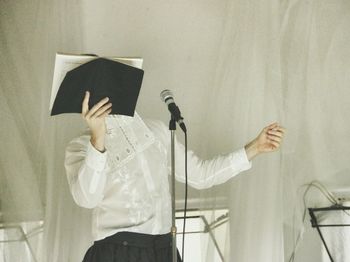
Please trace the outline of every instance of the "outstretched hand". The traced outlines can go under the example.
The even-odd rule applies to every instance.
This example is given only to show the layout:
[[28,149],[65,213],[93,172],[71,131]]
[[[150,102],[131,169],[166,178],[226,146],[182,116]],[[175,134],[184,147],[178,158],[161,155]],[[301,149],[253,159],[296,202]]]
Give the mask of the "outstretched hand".
[[285,132],[284,128],[278,125],[278,123],[274,123],[264,128],[261,132],[256,139],[257,139],[257,144],[258,150],[260,153],[267,152],[272,152],[277,150],[280,146]]
[[91,140],[90,140],[93,145],[97,150],[104,151],[104,139],[106,131],[105,118],[112,110],[112,103],[107,103],[110,99],[107,97],[101,100],[96,104],[89,110],[89,102],[90,94],[87,90],[82,105],[82,117],[87,123],[90,129],[91,133]]
[[256,138],[248,144],[245,147],[247,154],[249,160],[250,160],[257,155],[261,153],[273,152],[279,149],[283,139],[286,130],[277,123],[274,123],[264,128]]

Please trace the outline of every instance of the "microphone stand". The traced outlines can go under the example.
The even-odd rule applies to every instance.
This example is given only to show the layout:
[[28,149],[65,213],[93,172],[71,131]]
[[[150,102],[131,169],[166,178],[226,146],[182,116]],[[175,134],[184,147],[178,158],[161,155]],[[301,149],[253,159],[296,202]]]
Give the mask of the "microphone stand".
[[175,119],[171,113],[171,119],[169,123],[169,129],[171,132],[171,168],[172,190],[172,225],[171,229],[172,239],[172,262],[177,262],[177,251],[176,238],[177,230],[176,226],[175,199],[175,137],[176,123]]

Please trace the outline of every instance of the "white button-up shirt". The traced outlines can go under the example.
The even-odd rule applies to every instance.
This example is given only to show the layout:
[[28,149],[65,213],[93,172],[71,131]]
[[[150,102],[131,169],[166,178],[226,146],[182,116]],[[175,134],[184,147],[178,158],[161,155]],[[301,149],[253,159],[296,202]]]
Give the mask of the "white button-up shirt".
[[[94,239],[98,240],[122,231],[136,232],[148,234],[164,234],[169,232],[171,227],[171,199],[168,179],[170,171],[170,132],[161,121],[147,120],[146,124],[150,133],[145,132],[144,139],[152,139],[146,149],[136,154],[122,165],[119,160],[128,158],[122,156],[118,153],[113,153],[113,147],[118,147],[118,138],[113,135],[113,125],[108,125],[108,130],[105,141],[106,151],[102,153],[96,150],[90,142],[90,135],[87,133],[71,141],[67,147],[66,152],[65,166],[70,189],[75,202],[80,206],[93,209],[93,216],[92,231]],[[202,161],[192,151],[188,151],[188,184],[196,189],[202,189],[223,183],[237,174],[252,167],[248,160],[244,148],[235,152],[209,160]],[[179,182],[185,182],[184,161],[184,146],[176,140],[175,144],[176,178]],[[132,148],[124,147],[126,156],[131,153]]]

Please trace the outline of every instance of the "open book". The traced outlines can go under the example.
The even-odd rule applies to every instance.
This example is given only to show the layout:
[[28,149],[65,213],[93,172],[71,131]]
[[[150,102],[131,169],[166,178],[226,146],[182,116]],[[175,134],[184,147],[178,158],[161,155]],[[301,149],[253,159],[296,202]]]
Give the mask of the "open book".
[[51,95],[49,109],[51,111],[59,88],[67,72],[81,65],[91,61],[97,58],[104,58],[122,63],[131,66],[142,69],[143,60],[142,58],[122,57],[99,57],[95,55],[82,55],[72,54],[60,53],[56,53],[55,64],[53,79]]

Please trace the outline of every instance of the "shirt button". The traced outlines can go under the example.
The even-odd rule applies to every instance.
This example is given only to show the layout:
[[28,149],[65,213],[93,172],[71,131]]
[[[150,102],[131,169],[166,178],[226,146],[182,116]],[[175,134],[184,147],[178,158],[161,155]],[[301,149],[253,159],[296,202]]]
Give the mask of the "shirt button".
[[127,246],[128,244],[127,240],[126,242],[125,240],[123,243],[124,246]]

